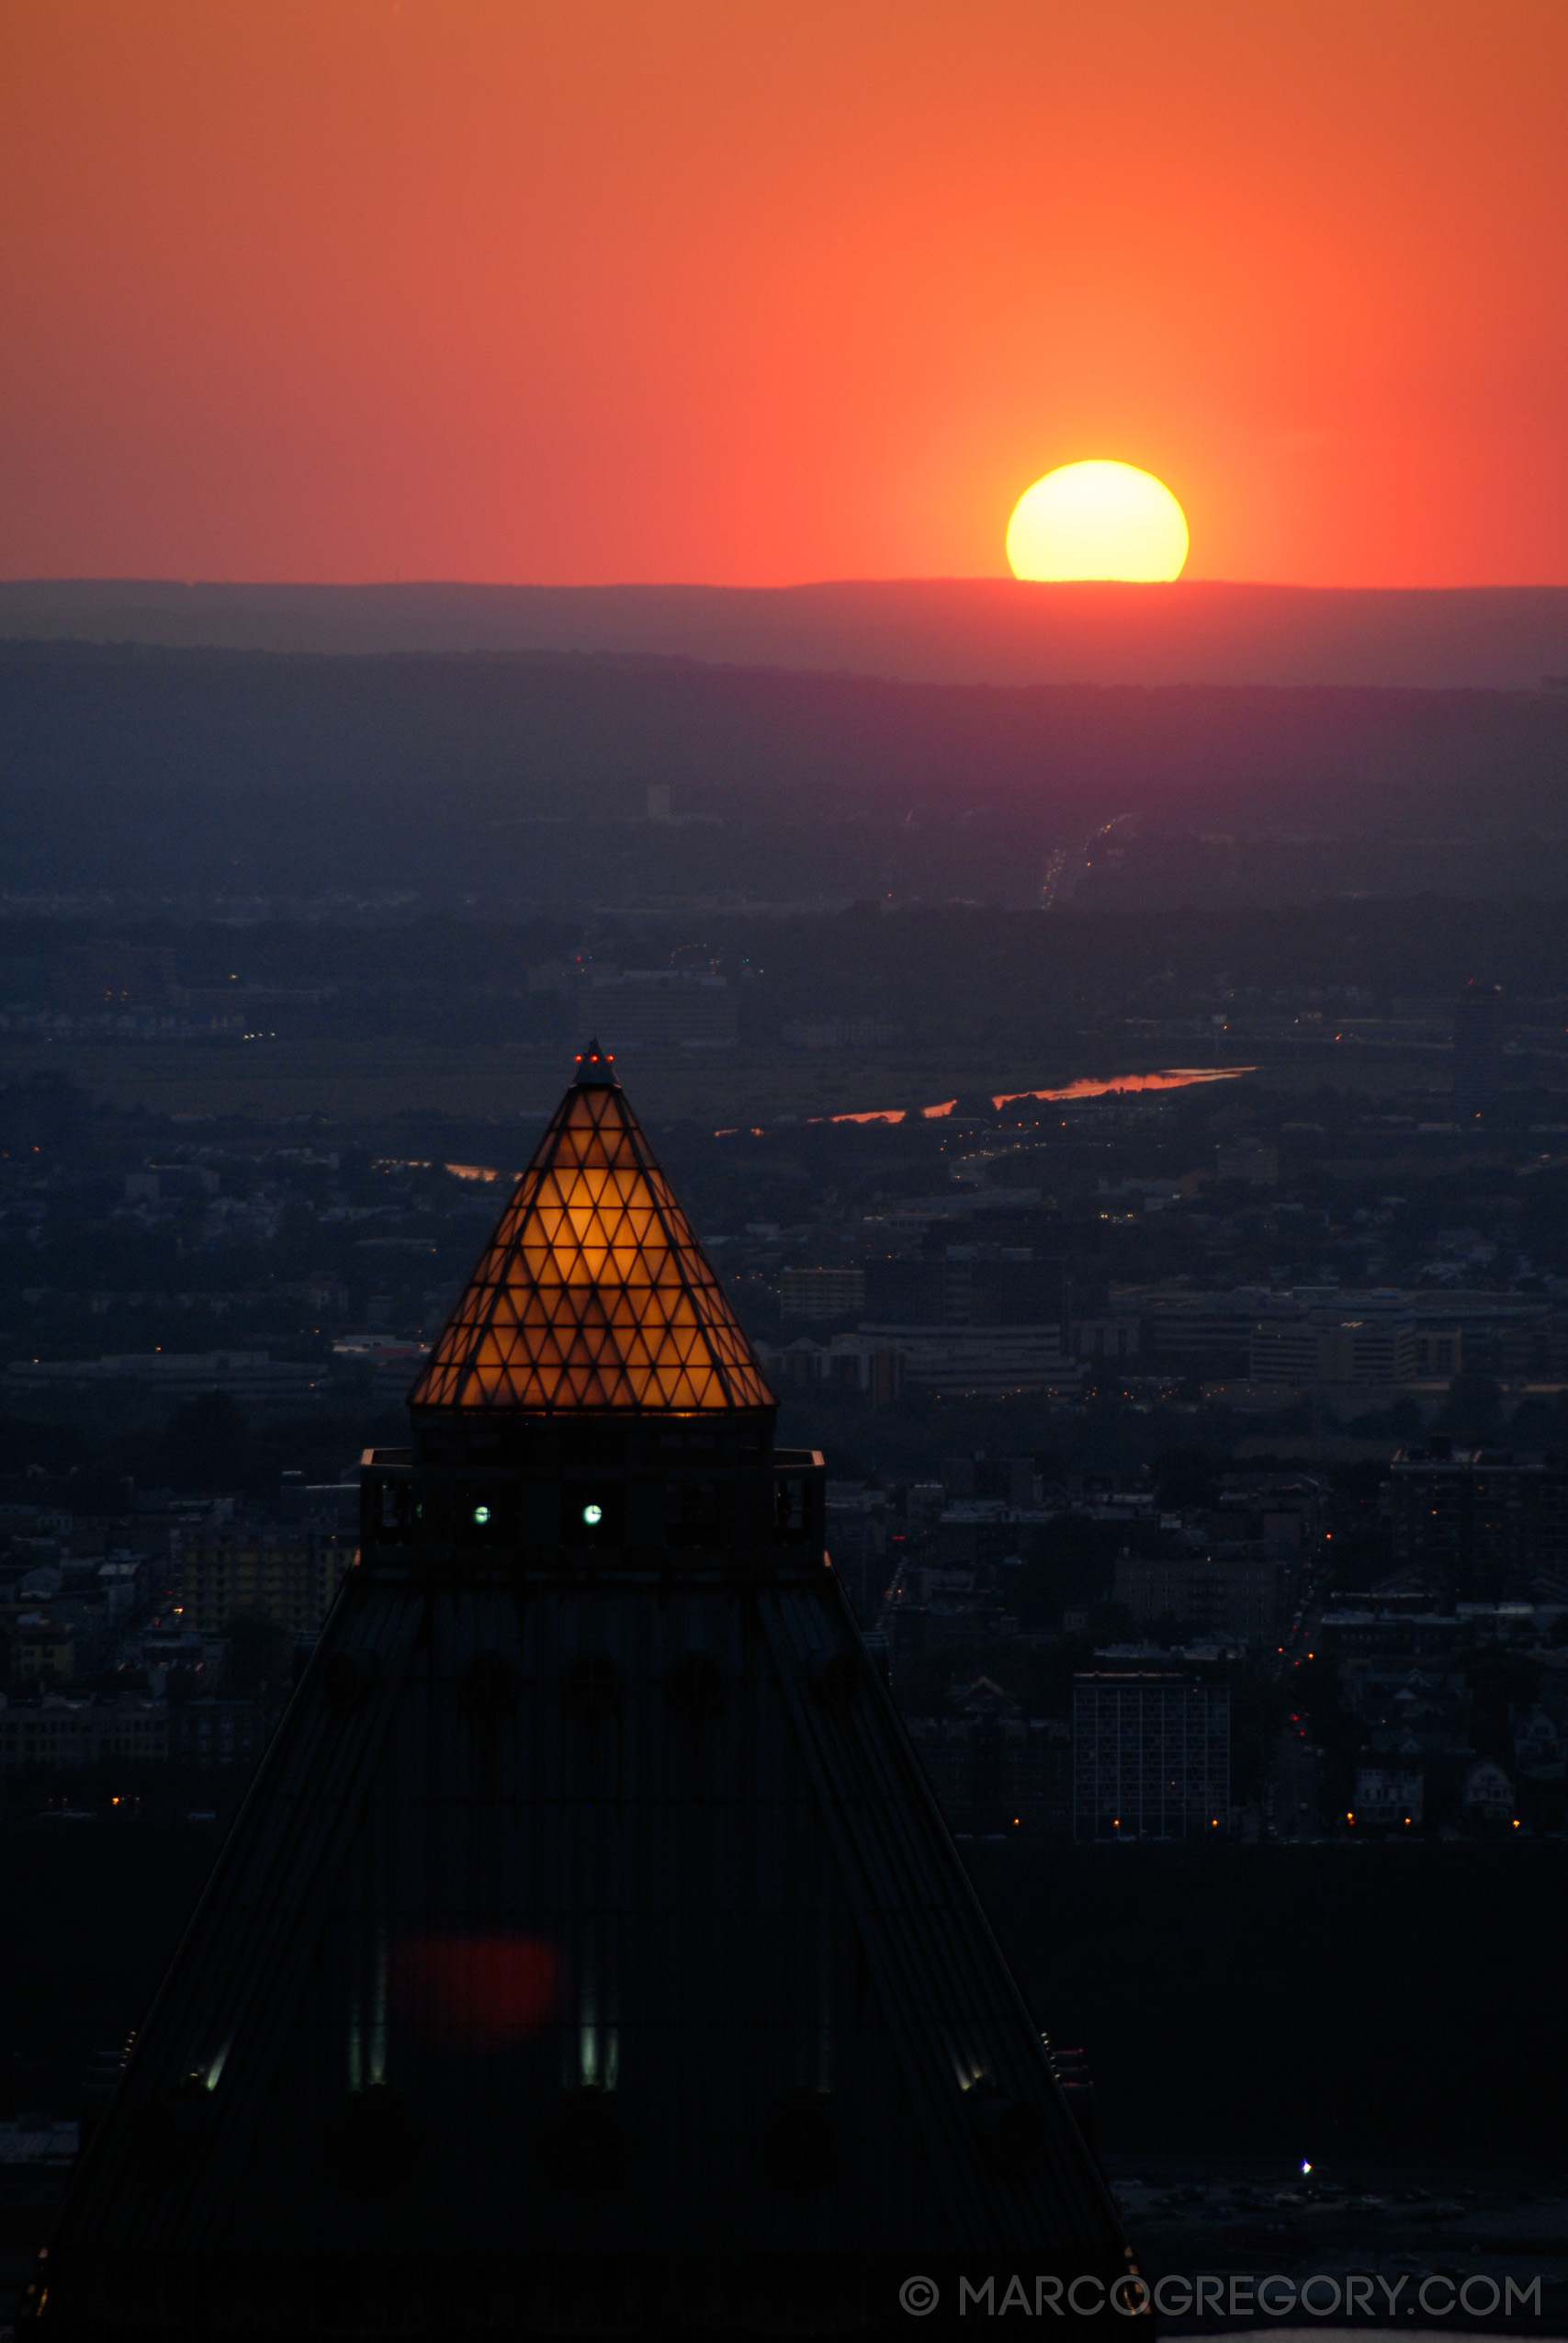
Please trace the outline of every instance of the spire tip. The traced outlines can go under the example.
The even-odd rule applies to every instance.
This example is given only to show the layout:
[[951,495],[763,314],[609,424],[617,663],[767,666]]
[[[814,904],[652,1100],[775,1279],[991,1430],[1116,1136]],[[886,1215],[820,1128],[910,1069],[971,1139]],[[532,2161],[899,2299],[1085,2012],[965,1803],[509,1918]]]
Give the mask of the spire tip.
[[583,1050],[577,1055],[575,1083],[581,1087],[618,1087],[618,1078],[615,1075],[613,1054],[603,1051],[596,1037],[590,1040]]

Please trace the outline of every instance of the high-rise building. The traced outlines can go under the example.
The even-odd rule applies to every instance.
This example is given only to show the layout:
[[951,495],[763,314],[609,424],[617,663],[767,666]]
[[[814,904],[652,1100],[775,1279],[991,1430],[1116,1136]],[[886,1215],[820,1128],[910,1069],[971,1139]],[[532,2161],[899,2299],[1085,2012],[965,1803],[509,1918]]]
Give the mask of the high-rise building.
[[116,1010],[130,1007],[168,1004],[174,996],[175,981],[175,953],[173,948],[136,945],[117,937],[105,937],[79,945],[64,955],[57,984],[67,1005],[85,1009]]
[[1134,1556],[1127,1552],[1114,1565],[1113,1600],[1125,1606],[1141,1627],[1169,1619],[1191,1634],[1217,1636],[1250,1643],[1270,1643],[1277,1630],[1280,1573],[1279,1562],[1269,1553]]
[[1082,1674],[1074,1680],[1073,1728],[1074,1837],[1080,1839],[1189,1839],[1226,1837],[1229,1830],[1229,1690],[1222,1685],[1169,1673],[1132,1671]]
[[868,1258],[864,1267],[864,1309],[869,1324],[960,1329],[1055,1327],[1062,1318],[1063,1274],[1059,1262],[1037,1256],[1031,1246],[948,1245],[943,1252]]
[[780,1279],[780,1312],[785,1319],[813,1323],[826,1322],[858,1315],[864,1307],[865,1283],[863,1268],[854,1267],[784,1269]]
[[71,2343],[112,2337],[627,2335],[849,2335],[903,2323],[909,2280],[953,2318],[961,2272],[1047,2266],[1093,2304],[1130,2265],[1111,2195],[1076,2131],[1032,2018],[991,1936],[914,1749],[825,1556],[821,1458],[774,1446],[774,1403],[751,1351],[603,1054],[592,1047],[412,1392],[410,1443],[366,1456],[361,1549],[70,2191],[50,2252],[39,2330]]
[[982,1715],[966,1716],[911,1718],[908,1722],[945,1813],[955,1832],[1026,1840],[1071,1837],[1072,1728],[1064,1721]]
[[625,1031],[631,1049],[730,1049],[738,1041],[738,997],[735,990],[721,974],[686,969],[625,970],[594,969],[588,982],[575,989],[574,1032],[584,1042],[596,1018],[610,1010]]
[[1082,1379],[1080,1367],[1063,1350],[1061,1319],[1062,1275],[1059,1264],[1037,1258],[1030,1247],[949,1246],[944,1253],[870,1258],[865,1264],[865,1313],[861,1331],[900,1350],[907,1384],[952,1395],[999,1398],[1044,1389],[1076,1394]]
[[294,1636],[308,1636],[319,1631],[349,1565],[354,1547],[349,1540],[314,1528],[274,1529],[221,1525],[175,1531],[172,1556],[175,1598],[186,1631],[204,1636],[225,1636],[237,1615],[262,1617]]
[[1254,1382],[1295,1386],[1321,1383],[1382,1387],[1414,1379],[1418,1368],[1418,1340],[1414,1321],[1378,1315],[1354,1319],[1321,1312],[1294,1320],[1280,1319],[1260,1319],[1254,1325],[1250,1340],[1249,1375]]
[[1252,1140],[1221,1142],[1216,1149],[1216,1177],[1219,1182],[1238,1181],[1252,1185],[1277,1186],[1280,1180],[1279,1147]]
[[1506,1451],[1456,1446],[1451,1438],[1438,1438],[1397,1453],[1391,1467],[1392,1553],[1396,1569],[1408,1572],[1448,1600],[1491,1602],[1530,1593],[1541,1579],[1550,1592],[1568,1583],[1568,1466],[1555,1459],[1523,1458]]
[[1481,1114],[1495,1102],[1502,1081],[1502,997],[1499,986],[1472,979],[1457,1002],[1453,1013],[1452,1100],[1456,1114],[1468,1118]]

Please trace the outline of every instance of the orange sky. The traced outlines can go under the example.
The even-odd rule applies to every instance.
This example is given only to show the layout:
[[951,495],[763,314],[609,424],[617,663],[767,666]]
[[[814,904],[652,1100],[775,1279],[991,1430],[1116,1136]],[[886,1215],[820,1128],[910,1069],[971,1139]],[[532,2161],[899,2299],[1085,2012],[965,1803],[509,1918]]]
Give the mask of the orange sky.
[[1568,582],[1568,5],[1560,0],[2,0],[0,40],[0,575],[775,583],[838,576],[998,573],[1015,496],[1055,463],[1111,455],[1155,470],[1182,500],[1192,531],[1189,575],[1343,584]]

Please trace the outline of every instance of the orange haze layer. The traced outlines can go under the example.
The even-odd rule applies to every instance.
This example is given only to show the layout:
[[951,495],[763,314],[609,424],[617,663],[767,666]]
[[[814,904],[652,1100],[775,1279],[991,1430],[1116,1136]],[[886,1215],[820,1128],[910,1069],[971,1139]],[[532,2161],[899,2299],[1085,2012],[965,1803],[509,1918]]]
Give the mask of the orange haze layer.
[[1190,575],[1357,585],[1554,582],[1568,576],[1568,304],[1558,297],[1568,222],[1568,9],[1558,0],[9,0],[0,20],[0,560],[8,575],[780,583],[819,577],[998,573],[1015,498],[1052,466],[1114,456],[1168,481],[1191,522]]

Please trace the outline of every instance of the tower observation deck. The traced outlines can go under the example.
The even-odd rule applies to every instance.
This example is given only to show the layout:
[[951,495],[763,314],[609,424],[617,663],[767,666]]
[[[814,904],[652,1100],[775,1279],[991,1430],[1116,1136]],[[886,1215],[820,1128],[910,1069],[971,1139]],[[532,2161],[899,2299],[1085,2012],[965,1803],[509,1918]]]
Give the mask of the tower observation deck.
[[591,1047],[410,1397],[410,1444],[364,1457],[361,1548],[65,2201],[28,2317],[39,2337],[387,2337],[851,2335],[908,2329],[904,2281],[929,2278],[939,2295],[923,2332],[958,2331],[962,2281],[1077,2279],[1086,2310],[1129,2279],[1118,2218],[824,1551],[822,1459],[775,1446],[773,1395],[604,1053]]

